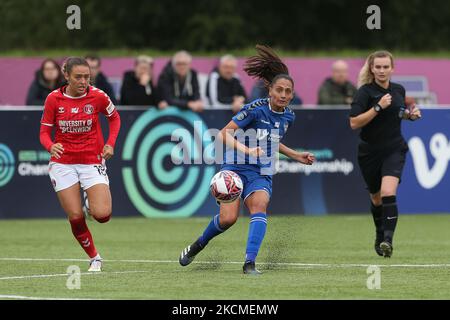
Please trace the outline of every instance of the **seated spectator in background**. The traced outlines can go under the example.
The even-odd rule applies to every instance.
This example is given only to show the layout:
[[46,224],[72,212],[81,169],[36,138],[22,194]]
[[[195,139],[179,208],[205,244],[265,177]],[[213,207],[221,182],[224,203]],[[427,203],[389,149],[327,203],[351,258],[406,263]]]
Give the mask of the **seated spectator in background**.
[[319,90],[318,104],[325,105],[340,105],[351,104],[353,96],[356,91],[355,87],[348,79],[348,64],[342,60],[338,60],[333,63],[332,68],[332,76],[324,81],[321,86]]
[[[253,87],[251,92],[251,96],[250,100],[252,101],[263,98],[267,98],[268,96],[268,91],[264,84],[263,80],[258,80]],[[294,97],[291,102],[290,105],[302,105],[303,103],[302,99],[298,96],[296,92],[294,92]]]
[[237,64],[237,59],[231,55],[226,55],[220,58],[219,66],[212,71],[208,79],[206,91],[206,95],[208,98],[211,106],[216,107],[231,106],[232,112],[237,113],[245,103],[246,97],[245,91],[239,79],[236,74]]
[[191,68],[192,57],[187,51],[180,51],[175,54],[170,62],[166,65],[159,78],[158,85],[159,91],[161,95],[161,99],[171,106],[175,106],[181,109],[189,109],[195,112],[202,112],[204,105],[200,97],[199,84],[197,74],[197,72]]
[[[121,90],[121,105],[146,106],[158,106],[161,104],[158,93],[152,82],[153,60],[151,57],[143,55],[136,58],[134,70],[125,72],[124,75]],[[164,107],[164,102],[160,105]]]
[[108,81],[106,77],[101,71],[101,61],[100,57],[94,54],[90,54],[84,57],[88,63],[90,67],[91,80],[91,84],[97,88],[105,92],[110,98],[114,105],[117,105],[116,95],[115,94],[112,86]]
[[42,63],[40,68],[35,74],[35,78],[30,87],[27,96],[26,101],[26,105],[34,105],[43,106],[48,94],[54,90],[60,87],[64,84],[64,78],[62,74],[61,68],[55,60],[51,59],[45,59]]

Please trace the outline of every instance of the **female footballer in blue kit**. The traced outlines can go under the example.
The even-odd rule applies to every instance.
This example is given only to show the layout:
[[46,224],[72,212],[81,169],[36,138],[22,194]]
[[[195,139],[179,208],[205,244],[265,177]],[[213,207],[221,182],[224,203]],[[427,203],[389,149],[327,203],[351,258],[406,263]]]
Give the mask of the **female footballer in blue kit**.
[[[295,119],[295,114],[287,107],[293,98],[294,86],[293,80],[288,73],[288,69],[271,48],[259,45],[255,47],[259,55],[248,58],[244,67],[245,72],[249,75],[263,80],[268,88],[269,92],[269,98],[256,100],[244,106],[221,131],[218,136],[227,146],[221,170],[230,170],[239,175],[243,183],[243,191],[241,196],[251,215],[244,267],[243,273],[256,275],[262,273],[255,268],[255,261],[266,231],[267,221],[267,209],[272,191],[272,178],[275,158],[277,150],[292,159],[310,165],[315,161],[314,154],[307,152],[298,152],[286,146],[279,142]],[[236,222],[239,214],[240,199],[230,203],[220,203],[220,213],[214,217],[202,234],[194,243],[183,250],[178,261],[183,266],[189,265],[200,251],[205,248],[209,241],[229,228]],[[243,133],[248,139],[239,139],[238,132]]]

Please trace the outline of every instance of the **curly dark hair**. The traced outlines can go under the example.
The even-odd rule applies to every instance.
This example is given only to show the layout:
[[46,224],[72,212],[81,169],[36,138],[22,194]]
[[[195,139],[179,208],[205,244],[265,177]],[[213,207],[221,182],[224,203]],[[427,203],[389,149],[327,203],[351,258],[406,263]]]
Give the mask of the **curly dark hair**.
[[289,72],[288,68],[271,48],[265,45],[256,45],[257,55],[249,57],[246,61],[244,65],[244,70],[249,76],[263,80],[266,87],[269,87],[279,79],[283,78],[291,81],[294,87],[294,80],[289,76]]

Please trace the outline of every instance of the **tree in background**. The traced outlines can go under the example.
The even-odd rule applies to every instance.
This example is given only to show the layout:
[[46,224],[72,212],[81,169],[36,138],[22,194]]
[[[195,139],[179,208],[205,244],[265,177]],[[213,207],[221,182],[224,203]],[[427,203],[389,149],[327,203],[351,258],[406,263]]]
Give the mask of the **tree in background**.
[[[368,49],[386,46],[392,50],[429,51],[450,48],[450,25],[450,0],[435,0],[431,3],[424,0],[394,1],[383,0],[373,1],[304,0],[279,3],[267,0],[192,0],[188,1],[172,0],[137,0],[124,2],[119,0],[41,0],[37,1],[23,0],[1,0],[0,5],[0,50],[20,49],[24,50],[62,48],[100,49],[109,48],[152,48],[162,50],[177,50],[181,48],[193,51],[226,50],[253,47],[255,43],[264,43],[290,50]],[[373,3],[381,7],[382,30],[367,30],[366,25],[366,8]],[[66,8],[73,4],[78,5],[82,12],[81,30],[67,30],[66,25]]]

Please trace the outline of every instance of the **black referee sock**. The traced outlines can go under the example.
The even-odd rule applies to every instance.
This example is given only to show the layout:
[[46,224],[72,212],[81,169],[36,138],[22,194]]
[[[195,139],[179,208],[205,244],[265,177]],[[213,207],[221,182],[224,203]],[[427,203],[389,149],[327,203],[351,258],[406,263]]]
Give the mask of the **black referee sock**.
[[383,238],[384,227],[383,226],[383,209],[382,205],[378,206],[375,206],[371,201],[371,208],[370,208],[373,218],[374,223],[376,228],[377,238],[381,235],[381,238]]
[[392,243],[393,237],[397,222],[398,218],[398,210],[396,200],[396,196],[388,196],[386,197],[382,197],[383,216],[384,228],[384,235],[385,241]]

